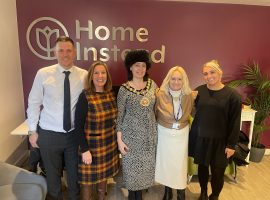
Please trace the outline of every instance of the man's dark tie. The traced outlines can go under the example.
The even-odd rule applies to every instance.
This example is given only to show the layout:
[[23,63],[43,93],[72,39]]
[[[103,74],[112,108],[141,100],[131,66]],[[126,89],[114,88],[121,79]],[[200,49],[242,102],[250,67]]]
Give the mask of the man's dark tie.
[[69,131],[71,128],[71,113],[70,96],[70,84],[69,79],[70,71],[64,71],[63,73],[65,74],[64,85],[64,101],[63,124],[63,128],[65,131]]

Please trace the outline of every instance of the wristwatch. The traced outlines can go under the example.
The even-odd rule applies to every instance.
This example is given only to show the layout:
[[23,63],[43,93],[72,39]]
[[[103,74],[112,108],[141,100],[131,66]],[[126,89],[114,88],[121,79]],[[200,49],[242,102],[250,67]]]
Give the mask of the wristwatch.
[[28,134],[29,136],[36,132],[37,131],[28,131]]

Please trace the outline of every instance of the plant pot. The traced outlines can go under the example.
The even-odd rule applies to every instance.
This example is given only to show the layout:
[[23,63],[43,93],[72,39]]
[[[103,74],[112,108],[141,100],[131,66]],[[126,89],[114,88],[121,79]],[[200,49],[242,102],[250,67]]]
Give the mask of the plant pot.
[[262,159],[265,153],[265,146],[261,144],[260,147],[251,147],[250,154],[250,158],[249,160],[253,162],[261,162]]

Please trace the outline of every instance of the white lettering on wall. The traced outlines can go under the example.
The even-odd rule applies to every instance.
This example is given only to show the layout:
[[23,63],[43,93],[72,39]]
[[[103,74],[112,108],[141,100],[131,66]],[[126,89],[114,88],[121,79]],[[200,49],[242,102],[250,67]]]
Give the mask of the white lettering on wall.
[[[143,27],[135,28],[127,26],[128,27],[114,26],[109,27],[102,25],[97,25],[90,20],[87,20],[87,22],[82,24],[79,20],[75,20],[75,27],[76,39],[75,43],[77,51],[77,60],[86,60],[84,61],[93,60],[93,61],[100,60],[106,62],[111,59],[116,62],[116,61],[123,60],[126,54],[130,49],[120,49],[117,45],[116,41],[123,41],[138,42],[135,43],[138,48],[147,49],[142,46],[138,45],[137,43],[144,43],[148,42],[149,38],[149,32],[147,28]],[[60,35],[60,29],[63,35],[68,36],[68,32],[62,23],[56,19],[48,17],[42,17],[33,21],[29,26],[26,34],[27,42],[28,46],[32,53],[42,59],[47,60],[52,60],[56,58],[51,56],[53,49],[51,45],[54,42],[50,41],[54,38],[54,39]],[[166,50],[165,45],[161,45],[160,49],[155,49],[150,52],[151,58],[154,63],[165,63],[165,52]],[[87,46],[87,44],[91,44],[91,42],[81,42],[82,37],[83,37],[89,40],[100,40],[99,48],[91,46]],[[114,44],[109,43],[110,47],[111,48],[102,46],[103,41],[112,41],[116,43]],[[37,44],[39,52],[36,50],[32,44]],[[36,36],[35,40],[31,39],[31,34]],[[49,26],[54,22],[54,27],[52,28]],[[45,38],[46,38],[46,42],[41,40]],[[40,45],[42,44],[47,44],[44,46]],[[45,36],[45,37],[40,37],[40,35]],[[45,20],[47,23],[43,24]],[[56,29],[55,26],[59,26]],[[108,42],[105,44],[108,45]]]
[[[81,35],[84,31],[88,33],[88,39],[90,40],[94,39],[93,36],[95,36],[95,39],[102,40],[102,41],[110,39],[114,41],[118,39],[119,37],[121,41],[125,41],[126,40],[126,35],[130,35],[127,39],[129,41],[134,41],[134,29],[131,27],[114,27],[114,25],[111,29],[105,26],[97,26],[96,28],[91,20],[88,20],[88,27],[81,27],[80,22],[79,20],[76,20],[76,39],[81,39]],[[147,42],[148,40],[148,30],[145,28],[138,28],[136,31],[136,37],[137,41],[142,42]]]

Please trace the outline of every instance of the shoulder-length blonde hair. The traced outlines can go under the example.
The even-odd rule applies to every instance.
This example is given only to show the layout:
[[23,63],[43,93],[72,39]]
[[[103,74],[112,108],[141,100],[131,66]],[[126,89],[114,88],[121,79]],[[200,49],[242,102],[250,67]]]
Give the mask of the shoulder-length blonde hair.
[[91,93],[96,91],[95,86],[93,82],[93,76],[94,70],[96,66],[100,65],[104,66],[104,67],[106,71],[107,76],[107,80],[104,86],[104,92],[108,92],[112,90],[112,82],[110,74],[108,70],[108,68],[106,64],[104,62],[100,61],[97,61],[93,63],[90,67],[88,71],[88,73],[86,83],[86,87],[85,89],[90,92],[91,92]]
[[191,89],[189,85],[189,81],[187,75],[185,71],[182,67],[178,66],[175,66],[170,69],[162,83],[160,90],[162,90],[167,94],[169,94],[169,83],[174,72],[178,71],[182,76],[182,83],[183,81],[182,91],[184,95],[189,95],[191,93]]

